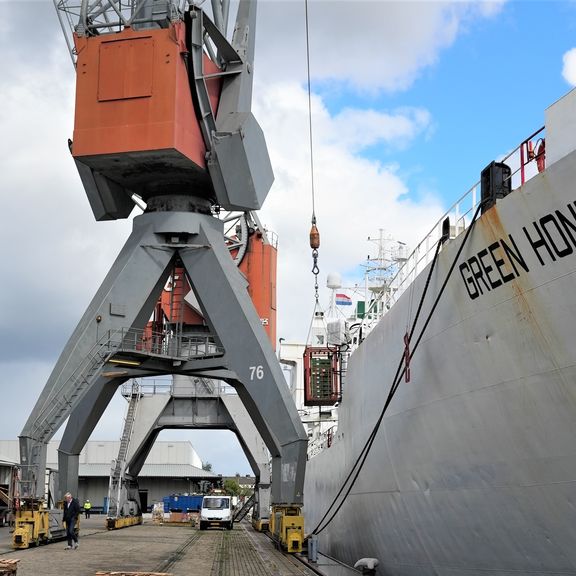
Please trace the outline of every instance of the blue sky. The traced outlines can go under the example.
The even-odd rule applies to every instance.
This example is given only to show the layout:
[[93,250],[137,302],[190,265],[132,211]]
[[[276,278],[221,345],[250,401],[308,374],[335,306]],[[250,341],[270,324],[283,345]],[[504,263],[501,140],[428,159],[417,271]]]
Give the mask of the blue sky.
[[[465,23],[461,32],[452,45],[442,50],[433,64],[425,68],[407,89],[381,90],[377,93],[337,88],[330,82],[317,81],[316,91],[321,94],[328,109],[335,114],[345,106],[390,111],[407,107],[425,108],[430,114],[430,124],[427,130],[405,147],[379,143],[366,149],[362,156],[383,162],[397,162],[409,188],[408,194],[417,197],[421,190],[433,190],[448,205],[478,179],[481,169],[500,154],[514,147],[543,124],[545,108],[571,88],[562,75],[562,55],[576,45],[576,2],[518,0],[506,2],[494,16]],[[381,54],[380,58],[394,58],[393,54]],[[378,67],[378,58],[371,55],[374,66]]]
[[422,172],[413,181],[417,190],[420,178],[436,184],[437,191],[449,202],[477,180],[481,169],[500,154],[517,145],[544,123],[544,109],[568,90],[569,86],[562,76],[562,55],[573,46],[576,29],[576,7],[574,3],[518,1],[506,4],[497,16],[469,28],[452,47],[442,54],[437,64],[427,70],[406,95],[400,93],[391,96],[389,101],[402,105],[402,101],[424,103],[434,119],[430,138],[421,140],[408,150],[398,155],[399,161],[423,166]]
[[[563,74],[563,56],[576,46],[576,1],[414,2],[310,0],[310,30],[316,201],[316,214],[321,235],[320,264],[321,298],[326,302],[325,277],[330,272],[342,272],[345,283],[352,283],[370,247],[365,238],[377,235],[379,227],[413,247],[450,204],[478,179],[482,167],[513,148],[544,123],[544,109],[572,87]],[[0,1],[0,195],[1,199],[0,256],[4,272],[0,291],[0,385],[4,410],[0,438],[17,438],[66,341],[129,234],[131,221],[95,223],[65,143],[74,125],[74,73],[51,1]],[[276,179],[259,217],[279,238],[278,302],[279,336],[289,341],[305,342],[314,304],[310,249],[308,243],[311,213],[303,1],[266,0],[261,4],[257,39],[253,109],[265,133]],[[208,432],[191,437],[202,459],[212,462],[216,473],[249,473],[249,466],[228,432]],[[124,407],[123,399],[115,398],[93,439],[118,439]],[[566,74],[576,84],[575,66],[569,64]]]

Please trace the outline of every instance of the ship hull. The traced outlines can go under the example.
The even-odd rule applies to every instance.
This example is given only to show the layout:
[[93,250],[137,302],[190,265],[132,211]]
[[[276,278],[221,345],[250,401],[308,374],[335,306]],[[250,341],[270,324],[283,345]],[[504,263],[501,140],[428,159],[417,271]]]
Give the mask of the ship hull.
[[[361,557],[379,558],[378,574],[398,576],[455,576],[576,574],[576,155],[572,152],[501,200],[478,219],[457,258],[464,234],[444,245],[433,273],[415,336],[419,334],[453,262],[457,263],[410,364],[411,380],[400,384],[356,483],[334,520],[319,535],[319,550],[353,565]],[[308,462],[305,491],[306,531],[314,530],[350,470],[380,414],[404,349],[403,337],[414,316],[425,286],[426,269],[378,324],[349,360],[344,399],[339,408],[339,427],[331,446]]]

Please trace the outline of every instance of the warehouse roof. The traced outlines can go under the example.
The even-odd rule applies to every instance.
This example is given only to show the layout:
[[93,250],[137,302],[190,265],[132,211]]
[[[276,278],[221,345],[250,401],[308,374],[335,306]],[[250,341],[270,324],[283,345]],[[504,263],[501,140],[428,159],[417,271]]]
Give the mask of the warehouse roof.
[[[151,477],[192,478],[215,478],[219,476],[213,473],[188,464],[145,464],[138,475],[140,478]],[[109,477],[112,466],[108,463],[94,463],[86,464],[80,463],[79,468],[79,477]],[[48,463],[46,467],[57,469],[57,464],[52,463]]]
[[9,459],[10,458],[3,456],[5,455],[0,454],[0,466],[12,466],[18,463],[13,460]]

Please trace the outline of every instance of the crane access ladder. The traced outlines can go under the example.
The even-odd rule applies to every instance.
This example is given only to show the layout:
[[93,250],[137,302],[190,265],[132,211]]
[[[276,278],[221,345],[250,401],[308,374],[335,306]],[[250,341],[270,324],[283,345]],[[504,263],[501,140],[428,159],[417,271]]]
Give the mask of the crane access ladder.
[[142,515],[140,506],[137,481],[126,477],[125,473],[127,462],[127,456],[136,418],[139,401],[142,395],[139,384],[133,379],[131,387],[123,386],[122,394],[129,397],[129,402],[125,419],[124,426],[117,458],[112,463],[109,485],[107,520],[107,529],[113,529],[119,528],[142,523]]
[[255,494],[253,493],[248,500],[244,503],[242,507],[237,510],[234,516],[234,522],[238,522],[244,519],[244,518],[252,508],[255,502]]
[[160,361],[186,361],[200,358],[205,359],[223,356],[223,349],[215,344],[210,335],[200,336],[174,335],[167,333],[149,333],[144,329],[121,328],[108,331],[97,341],[74,370],[60,381],[46,397],[30,418],[21,436],[28,439],[26,453],[21,465],[22,475],[21,481],[22,495],[32,497],[43,497],[44,493],[40,490],[46,458],[47,444],[67,418],[70,412],[81,400],[96,378],[100,376],[105,366],[110,362],[113,366],[115,360],[121,361],[126,358],[143,363],[148,359],[153,358]]

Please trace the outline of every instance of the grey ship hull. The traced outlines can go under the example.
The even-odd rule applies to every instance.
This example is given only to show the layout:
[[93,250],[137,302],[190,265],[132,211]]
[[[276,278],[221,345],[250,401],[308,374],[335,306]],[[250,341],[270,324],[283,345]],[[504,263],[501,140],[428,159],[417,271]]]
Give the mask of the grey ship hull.
[[[371,452],[354,488],[334,521],[319,536],[319,550],[352,564],[361,557],[376,557],[381,562],[377,574],[399,576],[576,575],[576,157],[573,151],[506,197],[477,220],[411,366],[411,382],[401,384],[384,419]],[[403,351],[403,335],[423,291],[427,269],[382,320],[350,358],[344,398],[339,408],[339,429],[332,446],[308,461],[305,492],[306,531],[313,530],[340,486],[376,422]],[[463,239],[462,234],[442,249],[422,313],[425,318]],[[459,266],[475,259],[492,268],[476,279]],[[505,250],[503,241],[511,250],[515,242],[517,259]]]

